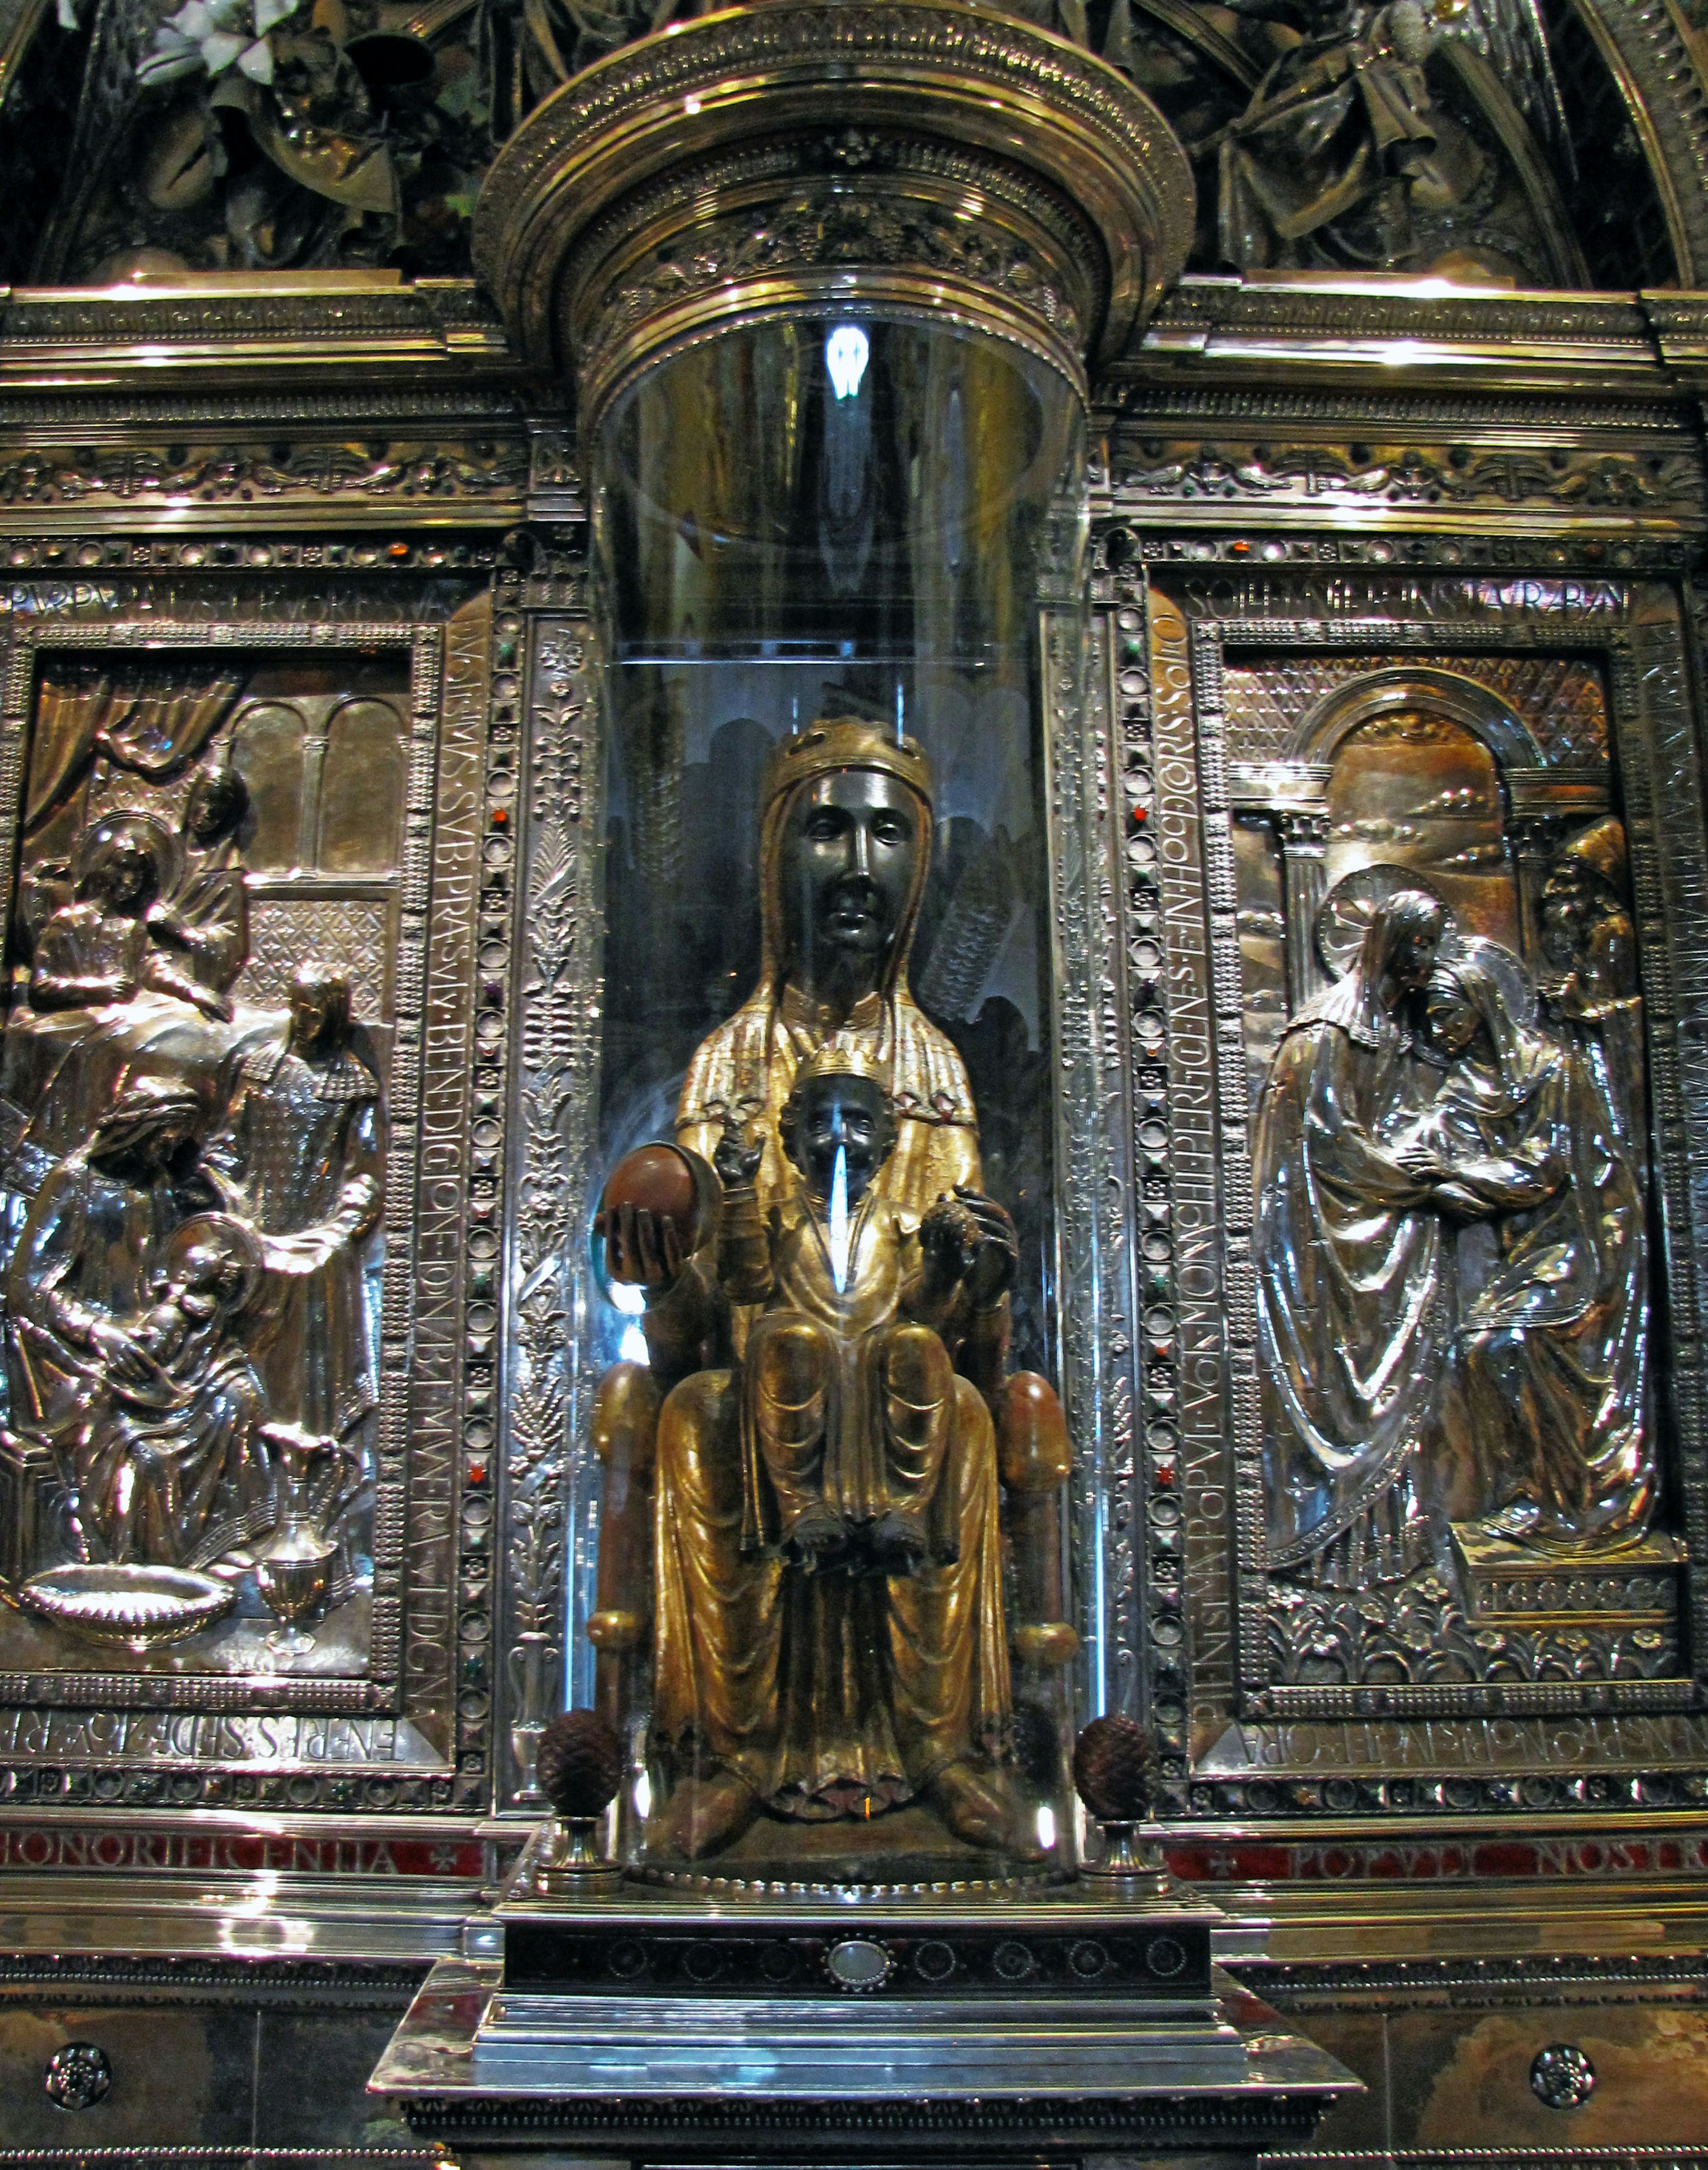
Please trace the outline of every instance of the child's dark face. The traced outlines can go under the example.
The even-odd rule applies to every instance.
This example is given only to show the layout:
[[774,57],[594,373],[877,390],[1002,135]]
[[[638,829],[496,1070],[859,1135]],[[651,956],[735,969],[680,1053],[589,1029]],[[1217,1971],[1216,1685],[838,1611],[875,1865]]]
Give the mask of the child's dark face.
[[891,1149],[893,1130],[885,1093],[875,1081],[856,1076],[830,1076],[812,1080],[805,1088],[789,1144],[791,1157],[816,1195],[829,1197],[839,1146],[845,1152],[848,1204],[852,1205],[867,1189]]

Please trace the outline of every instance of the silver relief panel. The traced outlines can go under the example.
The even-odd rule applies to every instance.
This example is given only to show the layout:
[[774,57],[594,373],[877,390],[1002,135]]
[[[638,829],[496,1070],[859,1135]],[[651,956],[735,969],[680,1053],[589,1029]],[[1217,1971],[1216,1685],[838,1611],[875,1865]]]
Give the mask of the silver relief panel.
[[[1146,1426],[1151,1528],[1183,1530],[1192,1756],[1174,1766],[1180,1809],[1349,1807],[1363,1793],[1328,1772],[1367,1772],[1385,1805],[1474,1804],[1445,1773],[1526,1766],[1579,1770],[1700,1766],[1705,1751],[1690,1665],[1698,1414],[1688,1149],[1702,1103],[1687,1073],[1695,1042],[1678,1009],[1700,949],[1701,810],[1680,749],[1689,736],[1676,610],[1665,593],[1608,584],[1157,575],[1148,599],[1148,671],[1132,671],[1134,722],[1146,698],[1155,762],[1129,854],[1159,871],[1171,1103],[1166,1148],[1141,1165],[1163,1191],[1191,1190],[1195,1156],[1218,1136],[1220,1298],[1198,1329],[1187,1315],[1213,1288],[1205,1271],[1174,1287],[1180,1402]],[[1150,1665],[1169,1702],[1188,1671],[1153,1636]],[[1129,885],[1129,950],[1148,936],[1142,885]]]
[[[3,812],[13,862],[0,1120],[5,1412],[0,1415],[0,1685],[9,1745],[29,1761],[61,1761],[73,1795],[81,1765],[134,1761],[322,1766],[285,1797],[300,1806],[346,1799],[328,1766],[447,1777],[446,1606],[451,1577],[457,1416],[479,758],[487,722],[488,604],[473,626],[443,623],[229,621],[36,617],[20,624],[4,678]],[[186,1776],[173,1799],[221,1799],[226,1780]]]

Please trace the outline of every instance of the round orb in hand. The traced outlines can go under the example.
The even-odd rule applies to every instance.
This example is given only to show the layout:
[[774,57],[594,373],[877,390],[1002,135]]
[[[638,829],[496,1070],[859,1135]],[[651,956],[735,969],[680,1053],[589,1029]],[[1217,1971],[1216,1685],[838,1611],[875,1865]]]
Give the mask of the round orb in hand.
[[672,1144],[656,1143],[635,1149],[624,1156],[607,1180],[600,1200],[600,1221],[627,1208],[649,1214],[661,1230],[667,1224],[674,1227],[685,1260],[703,1243],[713,1223],[718,1189],[713,1173],[701,1157]]
[[621,1744],[609,1724],[594,1711],[576,1708],[559,1714],[545,1726],[537,1748],[536,1769],[538,1785],[559,1817],[591,1820],[601,1815],[618,1790],[624,1770]]
[[1151,1813],[1156,1776],[1156,1756],[1150,1736],[1134,1721],[1121,1715],[1095,1718],[1080,1731],[1075,1747],[1072,1772],[1076,1788],[1088,1812],[1101,1823],[1130,1823],[1142,1820]]

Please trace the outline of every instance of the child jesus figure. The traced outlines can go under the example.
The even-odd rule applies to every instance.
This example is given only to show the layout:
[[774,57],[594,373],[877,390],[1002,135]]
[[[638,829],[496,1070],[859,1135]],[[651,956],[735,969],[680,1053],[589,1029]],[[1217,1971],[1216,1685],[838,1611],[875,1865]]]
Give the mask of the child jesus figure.
[[798,1179],[787,1197],[762,1216],[754,1185],[761,1152],[729,1130],[713,1157],[724,1194],[717,1250],[719,1285],[733,1306],[763,1306],[749,1334],[742,1366],[740,1419],[745,1481],[744,1549],[779,1552],[809,1570],[910,1575],[923,1563],[948,1564],[958,1554],[952,1489],[943,1473],[953,1445],[956,1393],[953,1365],[940,1331],[965,1307],[964,1283],[978,1256],[979,1227],[959,1199],[941,1197],[914,1227],[876,1187],[898,1135],[886,1077],[865,1049],[833,1040],[803,1062],[781,1119],[782,1143]]

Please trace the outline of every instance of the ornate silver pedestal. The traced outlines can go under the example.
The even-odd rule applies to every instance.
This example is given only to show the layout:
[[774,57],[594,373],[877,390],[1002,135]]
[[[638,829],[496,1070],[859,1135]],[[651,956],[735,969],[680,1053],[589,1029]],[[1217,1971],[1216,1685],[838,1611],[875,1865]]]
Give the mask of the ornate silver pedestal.
[[[1266,2011],[1212,1968],[1213,1909],[1124,1895],[1120,1880],[1086,1879],[994,1906],[963,1890],[889,1898],[871,1887],[829,1899],[779,1886],[692,1895],[592,1884],[584,1899],[511,1899],[467,1926],[464,1955],[435,1965],[371,2080],[370,2092],[396,2099],[414,2132],[455,2147],[552,2148],[641,2162],[686,2149],[713,2162],[803,2149],[844,2159],[1002,2162],[1064,2149],[1082,2157],[1159,2154],[1229,2167],[1308,2141],[1327,2108],[1358,2083],[1308,2040],[1265,2027]],[[510,1889],[527,1891],[550,1826],[525,1854]]]

